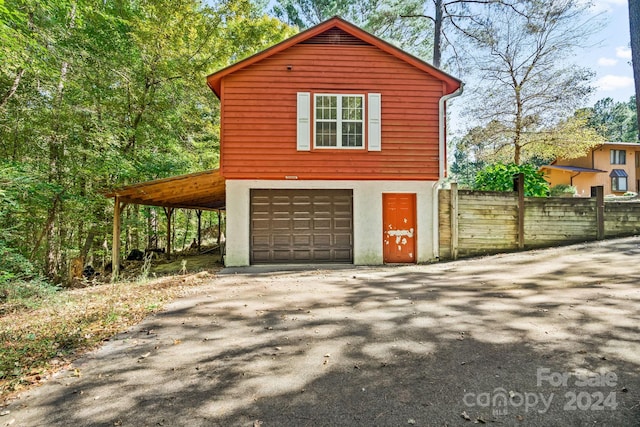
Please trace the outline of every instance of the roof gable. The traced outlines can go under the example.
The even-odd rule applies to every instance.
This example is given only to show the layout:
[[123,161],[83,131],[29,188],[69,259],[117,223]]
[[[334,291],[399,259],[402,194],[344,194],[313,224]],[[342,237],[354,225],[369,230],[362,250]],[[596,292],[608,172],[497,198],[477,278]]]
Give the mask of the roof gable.
[[219,99],[221,94],[221,81],[226,76],[260,61],[297,44],[363,45],[372,45],[393,56],[444,82],[446,86],[446,92],[451,93],[458,89],[462,82],[458,79],[402,50],[370,34],[356,26],[338,17],[334,17],[318,25],[300,33],[269,48],[207,76],[207,84]]

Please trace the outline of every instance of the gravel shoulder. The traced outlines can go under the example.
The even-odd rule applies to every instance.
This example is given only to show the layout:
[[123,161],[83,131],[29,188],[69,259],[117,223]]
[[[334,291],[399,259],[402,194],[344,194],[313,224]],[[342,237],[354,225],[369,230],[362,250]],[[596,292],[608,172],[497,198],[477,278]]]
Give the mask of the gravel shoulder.
[[374,267],[328,266],[313,270],[252,268],[223,272],[199,288],[197,293],[177,300],[158,313],[73,363],[72,367],[0,409],[0,426],[171,426],[456,426],[483,423],[510,426],[640,426],[640,237],[428,265]]

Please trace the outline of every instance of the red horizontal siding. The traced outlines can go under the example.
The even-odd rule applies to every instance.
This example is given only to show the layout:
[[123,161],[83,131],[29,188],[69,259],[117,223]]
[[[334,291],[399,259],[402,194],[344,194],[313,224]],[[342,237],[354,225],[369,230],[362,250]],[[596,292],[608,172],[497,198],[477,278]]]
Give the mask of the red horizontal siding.
[[[343,46],[297,45],[224,77],[222,83],[222,135],[221,161],[223,177],[230,179],[284,179],[295,175],[299,179],[419,179],[434,180],[438,178],[438,102],[444,92],[443,83],[432,76],[373,46]],[[382,152],[369,152],[365,149],[313,149],[308,152],[296,151],[296,132],[297,92],[326,93],[382,93]]]

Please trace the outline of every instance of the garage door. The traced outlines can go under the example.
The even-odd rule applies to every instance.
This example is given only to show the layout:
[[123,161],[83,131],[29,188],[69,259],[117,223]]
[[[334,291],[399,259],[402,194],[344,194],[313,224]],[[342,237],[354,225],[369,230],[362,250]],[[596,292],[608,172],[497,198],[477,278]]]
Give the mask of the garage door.
[[353,262],[353,233],[352,190],[273,190],[253,189],[251,193],[251,251],[251,264],[268,263],[342,262],[349,263]]

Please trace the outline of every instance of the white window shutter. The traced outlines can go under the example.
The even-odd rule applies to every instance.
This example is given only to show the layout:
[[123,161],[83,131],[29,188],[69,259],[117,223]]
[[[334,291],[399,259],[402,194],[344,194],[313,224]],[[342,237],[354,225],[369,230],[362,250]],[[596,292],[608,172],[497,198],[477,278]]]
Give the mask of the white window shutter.
[[297,92],[297,151],[310,151],[310,99],[310,92]]
[[377,93],[368,93],[368,151],[381,151],[381,94]]

